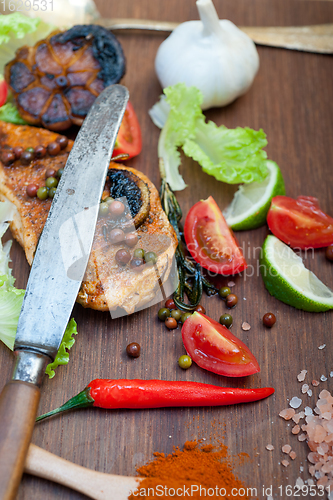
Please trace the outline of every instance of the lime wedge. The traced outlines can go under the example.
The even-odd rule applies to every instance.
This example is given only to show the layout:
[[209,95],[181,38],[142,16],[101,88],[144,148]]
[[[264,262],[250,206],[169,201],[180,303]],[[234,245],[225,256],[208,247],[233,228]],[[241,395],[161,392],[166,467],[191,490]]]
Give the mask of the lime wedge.
[[223,213],[227,222],[228,226],[235,230],[243,230],[254,229],[265,224],[268,211],[270,206],[271,200],[274,196],[285,194],[285,188],[283,178],[280,170],[277,164],[271,160],[267,160],[268,176],[261,182],[254,182],[249,184],[241,185],[235,194],[231,203]]
[[302,310],[316,312],[322,312],[333,308],[333,292],[316,277],[312,272],[305,268],[301,258],[288,246],[271,234],[266,239],[262,248],[262,252],[260,266],[261,273],[266,287],[270,294],[285,303]]

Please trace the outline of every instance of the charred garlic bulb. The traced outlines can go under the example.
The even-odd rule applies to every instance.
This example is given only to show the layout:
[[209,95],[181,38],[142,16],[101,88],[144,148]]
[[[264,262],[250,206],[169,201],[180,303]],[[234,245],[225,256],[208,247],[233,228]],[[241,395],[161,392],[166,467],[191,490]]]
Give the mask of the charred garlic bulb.
[[166,40],[160,46],[156,56],[155,65],[158,78],[163,88],[182,82],[189,86],[195,86],[200,89],[204,97],[202,109],[218,106],[223,106],[231,102],[248,90],[252,83],[259,67],[259,57],[255,46],[251,39],[231,22],[227,20],[219,20],[213,4],[211,0],[197,0],[196,4],[198,8],[201,21],[191,21],[180,24]]

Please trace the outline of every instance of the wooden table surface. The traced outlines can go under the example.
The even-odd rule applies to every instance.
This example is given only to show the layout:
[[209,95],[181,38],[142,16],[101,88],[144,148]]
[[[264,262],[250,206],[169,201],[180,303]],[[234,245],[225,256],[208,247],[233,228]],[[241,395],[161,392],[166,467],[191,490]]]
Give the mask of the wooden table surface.
[[[267,498],[261,494],[262,485],[275,485],[275,498],[280,498],[278,486],[294,485],[297,477],[307,478],[307,444],[299,442],[291,433],[291,425],[279,418],[278,413],[287,406],[288,398],[302,395],[296,377],[302,369],[308,369],[308,381],[324,375],[329,379],[316,388],[312,397],[302,396],[305,405],[314,407],[317,395],[322,388],[332,389],[332,313],[305,313],[279,302],[268,294],[258,273],[258,251],[268,233],[267,227],[236,234],[254,274],[236,277],[234,291],[241,300],[232,313],[235,321],[231,331],[245,342],[258,359],[261,369],[260,374],[240,379],[227,379],[193,366],[186,372],[177,367],[177,358],[184,352],[179,329],[170,332],[157,319],[158,305],[130,316],[114,320],[109,315],[75,306],[73,316],[77,320],[79,333],[67,367],[59,367],[53,380],[44,379],[39,413],[56,407],[80,391],[94,378],[149,378],[197,381],[224,386],[241,387],[274,386],[276,394],[263,402],[220,408],[176,409],[136,411],[113,411],[86,409],[62,415],[36,425],[33,437],[34,443],[71,461],[99,471],[127,475],[135,474],[135,467],[151,459],[154,451],[172,452],[173,446],[182,446],[187,439],[205,438],[214,444],[223,437],[232,454],[247,452],[251,459],[236,470],[246,486],[258,488],[258,498]],[[278,163],[284,175],[288,196],[310,195],[318,198],[323,209],[333,215],[333,132],[332,57],[259,46],[260,70],[250,91],[228,107],[207,111],[207,117],[229,127],[248,126],[256,129],[263,128],[268,137],[267,156]],[[127,58],[127,72],[122,83],[128,87],[142,128],[143,152],[127,164],[145,172],[158,187],[160,182],[157,157],[158,131],[146,113],[162,93],[154,71],[154,57],[164,35],[127,34],[119,36]],[[240,25],[301,25],[333,22],[333,5],[329,2],[265,0],[214,0],[220,17],[227,18]],[[98,9],[104,17],[130,17],[184,22],[198,17],[194,0],[124,0],[120,1],[97,0]],[[197,201],[212,195],[223,209],[231,200],[234,189],[203,173],[198,165],[185,158],[181,168],[188,188],[177,195],[184,213]],[[24,474],[18,496],[20,500],[82,499],[87,497],[60,486]],[[307,253],[306,265],[329,286],[333,287],[333,267],[325,258],[323,249]],[[17,287],[24,288],[30,271],[22,250],[15,242],[12,251],[13,267]],[[11,351],[0,345],[1,388],[12,374],[13,360]],[[218,297],[203,297],[203,303],[209,316],[217,320],[226,308]],[[281,467],[281,446],[289,442],[298,455],[288,468]],[[142,355],[137,360],[129,359],[125,353],[126,344],[135,341],[141,343]],[[261,317],[269,310],[277,316],[277,323],[271,331],[263,327]],[[252,326],[247,333],[240,328],[244,320]],[[275,446],[270,453],[264,448],[269,442]],[[301,464],[305,469],[304,473],[299,472]],[[220,284],[231,281],[225,277]]]

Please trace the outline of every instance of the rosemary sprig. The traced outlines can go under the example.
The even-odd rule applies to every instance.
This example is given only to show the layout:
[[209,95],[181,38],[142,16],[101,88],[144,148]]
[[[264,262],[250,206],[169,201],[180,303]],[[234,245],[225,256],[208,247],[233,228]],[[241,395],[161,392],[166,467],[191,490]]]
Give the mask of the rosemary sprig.
[[[160,194],[162,206],[171,224],[175,231],[177,237],[178,243],[175,254],[177,265],[179,279],[179,283],[174,295],[175,304],[181,309],[190,312],[194,310],[199,304],[202,297],[203,289],[208,295],[212,295],[218,292],[217,288],[205,278],[202,274],[200,265],[192,262],[185,254],[181,239],[179,227],[179,223],[182,217],[182,212],[174,193],[165,179],[164,170],[162,160],[160,160],[160,168],[162,179]],[[185,295],[186,295],[190,303],[185,303]]]

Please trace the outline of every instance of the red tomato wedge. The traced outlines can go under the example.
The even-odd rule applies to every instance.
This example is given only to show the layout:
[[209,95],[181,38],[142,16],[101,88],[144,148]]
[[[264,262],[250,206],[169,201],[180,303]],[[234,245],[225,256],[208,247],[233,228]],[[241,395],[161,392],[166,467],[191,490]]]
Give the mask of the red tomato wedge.
[[226,327],[206,316],[195,311],[185,322],[182,328],[182,337],[185,348],[189,355],[196,364],[202,368],[221,375],[232,377],[239,377],[251,375],[260,371],[259,365],[256,359],[246,345],[232,334]]
[[0,76],[0,107],[4,105],[5,104],[7,99],[8,89],[7,84],[2,76]]
[[301,249],[326,247],[333,243],[333,218],[324,213],[320,208],[317,199],[313,197],[299,196],[296,200],[285,196],[277,196],[272,199],[270,208],[267,217],[267,222],[270,229],[275,236],[292,247]]
[[194,260],[199,263],[202,267],[214,273],[218,274],[229,275],[236,274],[247,268],[247,264],[241,250],[238,245],[232,232],[228,226],[221,212],[214,199],[210,196],[207,200],[203,200],[195,204],[190,210],[186,218],[184,229],[184,234],[187,247]]
[[125,112],[117,137],[113,153],[113,156],[124,154],[128,154],[129,158],[128,159],[138,155],[142,149],[142,139],[140,126],[135,112],[132,104],[128,102]]

